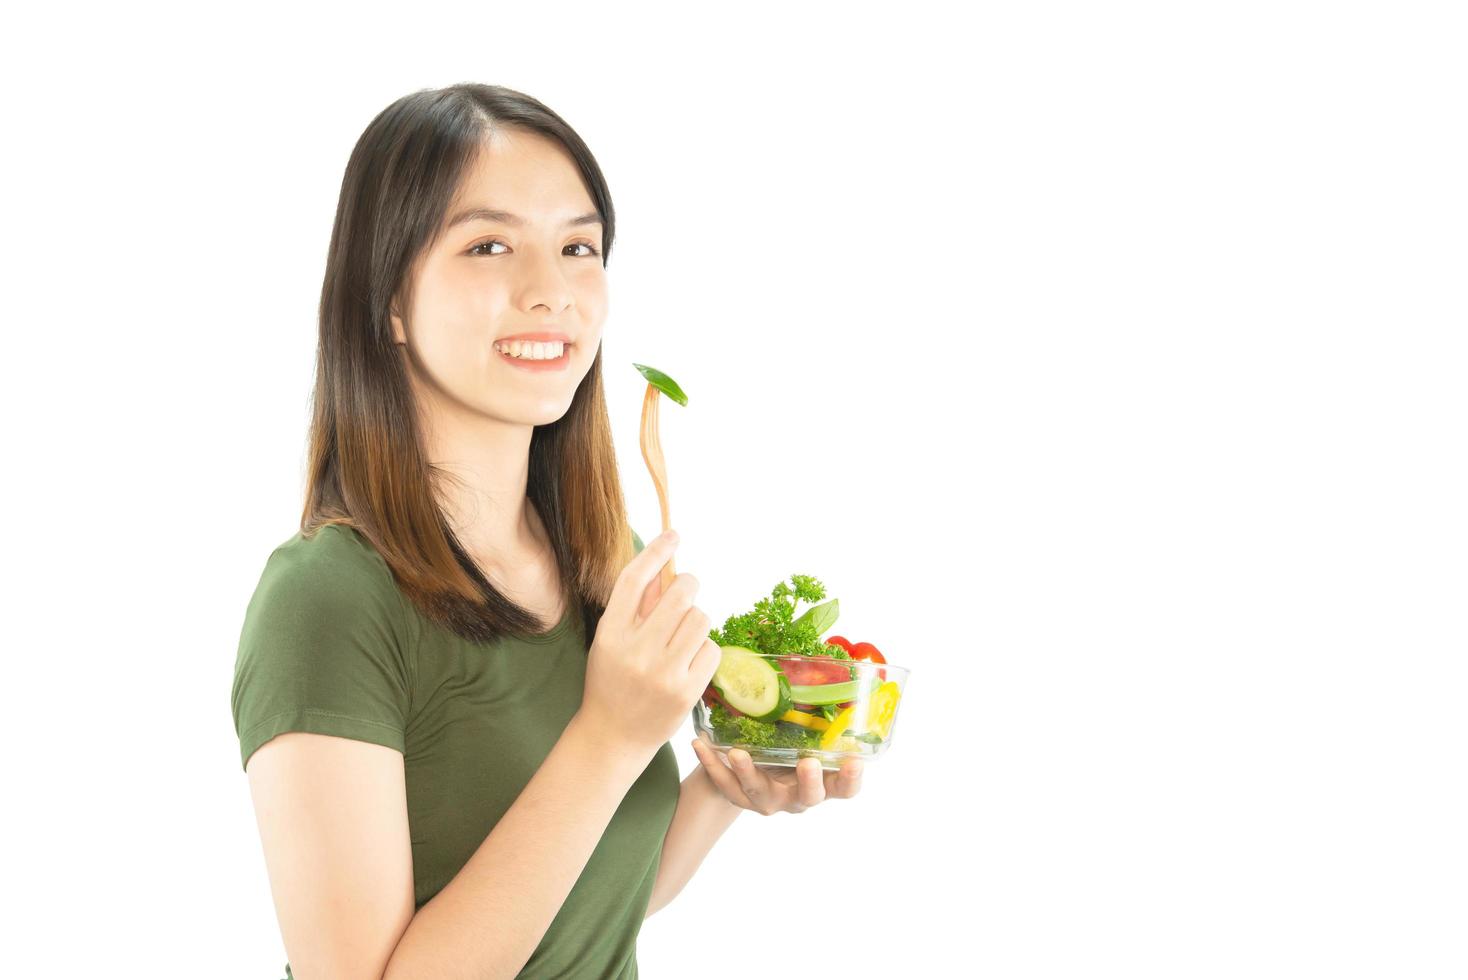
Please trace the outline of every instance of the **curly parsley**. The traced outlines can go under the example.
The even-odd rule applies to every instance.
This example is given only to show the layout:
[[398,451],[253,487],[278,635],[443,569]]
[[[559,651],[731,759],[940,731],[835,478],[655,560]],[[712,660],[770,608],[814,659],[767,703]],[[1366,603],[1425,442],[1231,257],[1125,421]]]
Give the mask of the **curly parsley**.
[[835,621],[839,608],[837,600],[833,599],[820,605],[813,605],[797,618],[794,613],[800,601],[816,604],[826,597],[822,582],[813,576],[793,574],[789,584],[782,582],[774,587],[769,598],[757,600],[753,612],[728,617],[722,629],[711,629],[709,635],[719,646],[736,645],[767,654],[804,654],[850,659],[850,655],[838,646],[827,644],[819,638]]
[[760,722],[746,716],[734,717],[720,704],[715,703],[709,711],[709,722],[715,736],[723,744],[733,746],[787,748],[813,748],[818,746],[821,733],[790,724]]

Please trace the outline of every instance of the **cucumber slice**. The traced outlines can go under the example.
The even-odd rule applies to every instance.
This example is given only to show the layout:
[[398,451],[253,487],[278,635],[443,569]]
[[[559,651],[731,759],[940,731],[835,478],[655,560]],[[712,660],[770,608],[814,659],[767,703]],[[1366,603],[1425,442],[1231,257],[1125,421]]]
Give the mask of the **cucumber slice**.
[[786,713],[793,703],[792,690],[787,679],[759,654],[746,648],[731,645],[721,647],[722,655],[720,663],[713,676],[712,683],[724,700],[732,707],[758,721],[773,722]]

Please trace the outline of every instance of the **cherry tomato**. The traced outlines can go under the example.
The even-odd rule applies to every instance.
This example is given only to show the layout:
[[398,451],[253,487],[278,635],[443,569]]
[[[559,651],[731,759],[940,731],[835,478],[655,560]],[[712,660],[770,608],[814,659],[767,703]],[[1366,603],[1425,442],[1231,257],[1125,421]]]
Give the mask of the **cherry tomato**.
[[[852,658],[858,660],[865,659],[878,664],[886,664],[885,658],[875,646],[868,642],[861,642],[853,645],[851,652]],[[880,669],[876,673],[884,682],[886,679],[886,671]]]

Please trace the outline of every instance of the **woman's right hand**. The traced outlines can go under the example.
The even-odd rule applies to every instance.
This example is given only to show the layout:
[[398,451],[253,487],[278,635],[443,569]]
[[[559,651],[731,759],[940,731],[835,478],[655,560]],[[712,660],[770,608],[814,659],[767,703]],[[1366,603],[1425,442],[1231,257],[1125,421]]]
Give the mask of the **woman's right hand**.
[[678,573],[666,593],[660,593],[659,574],[676,550],[677,542],[666,533],[653,540],[629,562],[617,578],[588,653],[584,694],[579,714],[610,741],[649,757],[675,734],[711,680],[721,658],[720,648],[709,636],[710,618],[692,603],[699,584],[694,575]]

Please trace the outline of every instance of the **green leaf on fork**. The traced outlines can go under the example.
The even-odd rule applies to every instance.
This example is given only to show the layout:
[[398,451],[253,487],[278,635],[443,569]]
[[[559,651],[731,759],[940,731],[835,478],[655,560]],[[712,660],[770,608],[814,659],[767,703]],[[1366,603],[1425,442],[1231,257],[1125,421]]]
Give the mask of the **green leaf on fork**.
[[633,366],[639,371],[650,384],[679,404],[686,407],[688,401],[687,396],[676,382],[665,373],[654,368],[634,362]]

